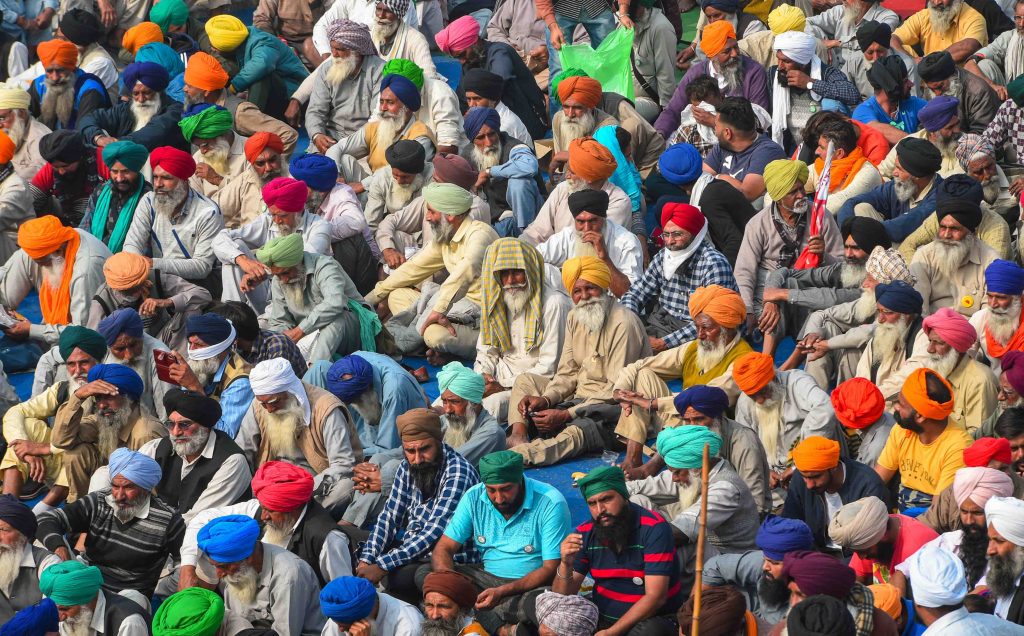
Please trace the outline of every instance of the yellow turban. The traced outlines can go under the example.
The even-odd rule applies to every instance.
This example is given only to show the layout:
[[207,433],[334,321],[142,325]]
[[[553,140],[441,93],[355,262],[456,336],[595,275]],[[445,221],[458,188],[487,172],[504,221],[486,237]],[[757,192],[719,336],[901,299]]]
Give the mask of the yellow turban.
[[768,18],[768,25],[773,34],[777,36],[790,31],[795,31],[804,32],[806,25],[806,16],[802,10],[795,6],[787,4],[783,4],[769,13]]
[[806,185],[809,175],[808,165],[803,162],[785,159],[771,161],[764,167],[763,176],[766,185],[767,193],[772,200],[777,202],[789,193],[798,181]]
[[30,97],[27,91],[20,88],[4,85],[0,85],[0,109],[28,109],[30,104]]
[[792,456],[795,466],[801,473],[812,472],[822,472],[836,467],[839,463],[840,447],[838,442],[819,436],[810,436],[799,443],[792,451]]
[[601,259],[589,256],[571,258],[562,265],[562,279],[567,291],[571,294],[574,286],[578,279],[582,278],[604,289],[609,289],[611,278],[611,274],[609,268]]
[[729,328],[735,328],[743,322],[746,316],[746,307],[741,297],[736,291],[717,285],[712,285],[705,287],[700,287],[691,294],[688,305],[692,320],[702,313],[706,314],[722,327]]
[[206,23],[205,28],[213,47],[220,51],[227,52],[233,51],[245,41],[249,34],[248,30],[242,21],[232,15],[220,15],[212,18]]
[[720,53],[725,47],[728,40],[737,38],[736,32],[732,24],[727,20],[719,20],[706,26],[703,30],[700,45],[702,51],[710,58],[712,58]]

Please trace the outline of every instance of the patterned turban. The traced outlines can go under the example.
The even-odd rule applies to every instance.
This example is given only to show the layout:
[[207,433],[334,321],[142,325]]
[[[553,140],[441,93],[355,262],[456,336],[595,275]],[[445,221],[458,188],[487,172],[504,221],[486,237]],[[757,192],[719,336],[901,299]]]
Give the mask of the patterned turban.
[[269,132],[262,131],[256,133],[249,138],[244,145],[244,152],[247,160],[252,163],[266,150],[268,149],[280,155],[284,152],[284,145],[282,140],[277,134]]
[[188,85],[206,91],[214,91],[223,89],[229,83],[229,76],[220,63],[211,55],[201,51],[193,54],[188,60],[184,74],[184,82]]
[[885,408],[885,401],[878,387],[868,379],[856,377],[839,384],[831,393],[831,400],[837,418],[844,427],[855,429],[863,429],[877,422],[883,415]]
[[833,518],[828,528],[828,535],[837,543],[847,549],[855,551],[865,550],[877,544],[885,533],[889,515],[885,503],[876,496],[868,496],[842,506]]
[[608,266],[600,259],[590,256],[570,258],[562,266],[562,277],[563,283],[570,296],[577,281],[581,278],[606,290],[610,287],[611,275]]
[[964,133],[959,139],[955,153],[956,158],[959,164],[964,171],[969,170],[969,164],[974,160],[982,156],[987,157],[995,158],[995,149],[993,144],[985,138],[980,135],[972,133]]
[[600,82],[592,78],[584,76],[575,76],[563,79],[558,85],[557,90],[560,102],[564,104],[568,99],[574,99],[587,109],[596,109],[602,98],[602,86]]
[[703,463],[703,450],[706,443],[709,447],[709,457],[713,458],[718,456],[722,443],[722,437],[705,426],[689,425],[664,428],[657,437],[656,443],[658,452],[670,468],[679,469],[690,469],[701,468]]
[[719,20],[705,26],[702,33],[700,43],[700,48],[708,58],[712,58],[719,54],[725,47],[729,39],[735,40],[737,37],[735,29],[729,20]]
[[704,313],[721,326],[730,329],[738,327],[746,318],[746,309],[739,292],[714,284],[709,286],[697,288],[690,296],[688,307],[692,318]]
[[880,283],[890,283],[899,280],[912,285],[916,282],[916,278],[910,271],[908,264],[900,253],[896,250],[883,248],[879,246],[873,249],[866,263],[866,271],[874,280]]
[[966,353],[977,340],[977,332],[964,316],[945,306],[924,319],[922,327],[926,335],[930,335],[934,331],[937,336],[959,353]]
[[327,31],[328,39],[342,48],[364,56],[372,56],[377,55],[377,51],[372,40],[368,27],[364,24],[343,18],[335,21],[330,24]]
[[563,595],[555,592],[547,591],[536,598],[536,608],[537,620],[539,624],[548,628],[561,636],[590,636],[595,633],[598,624],[599,612],[597,606],[584,597],[576,594],[570,595]]
[[387,9],[396,15],[398,19],[403,19],[408,11],[410,0],[379,0],[380,3],[384,5]]
[[314,487],[314,480],[309,472],[289,462],[277,461],[268,461],[259,467],[251,481],[253,495],[264,509],[276,512],[292,512],[307,504],[311,499]]
[[[153,636],[215,636],[219,632],[225,611],[224,601],[216,592],[200,587],[191,587],[175,593],[163,601],[154,616],[152,628]],[[158,6],[175,0],[162,0]]]
[[196,164],[192,156],[186,152],[170,146],[164,146],[154,149],[150,154],[150,164],[153,170],[161,168],[176,178],[182,180],[187,180],[195,173]]
[[570,142],[568,151],[569,155],[568,166],[571,171],[589,183],[610,178],[617,168],[617,163],[610,151],[597,141],[590,137],[585,138],[577,138]]
[[769,197],[776,203],[786,196],[798,183],[806,184],[809,177],[809,168],[804,162],[796,160],[774,160],[765,166],[763,175]]
[[140,48],[146,44],[163,41],[164,34],[159,25],[152,22],[144,22],[132,27],[125,32],[122,41],[122,48],[129,51],[133,57]]
[[211,45],[219,51],[232,52],[242,44],[249,35],[248,28],[236,17],[229,15],[218,15],[207,21],[205,27],[206,32],[210,39]]
[[792,457],[796,467],[801,473],[814,472],[823,472],[834,468],[839,464],[840,456],[840,446],[838,442],[819,436],[808,436],[792,449]]
[[[954,403],[953,391],[948,381],[936,372],[926,368],[919,368],[912,371],[904,382],[901,393],[910,405],[924,418],[935,420],[945,420],[951,414]],[[929,375],[938,378],[947,389],[951,397],[948,401],[940,403],[929,397],[927,391],[926,379]]]
[[54,39],[42,42],[37,47],[37,54],[45,69],[53,67],[59,67],[65,69],[77,69],[78,53],[77,47],[72,42],[61,40]]
[[458,53],[470,48],[480,40],[480,25],[473,16],[465,15],[452,22],[444,29],[435,35],[435,40],[441,51],[447,54]]
[[299,214],[304,210],[308,195],[308,188],[305,183],[290,177],[277,177],[262,187],[262,198],[269,208],[275,208],[283,212]]
[[756,352],[750,352],[738,358],[733,365],[732,375],[739,388],[748,396],[752,396],[768,385],[775,376],[775,368],[772,356]]
[[522,345],[528,352],[543,341],[544,326],[542,316],[544,260],[534,246],[515,238],[507,237],[498,239],[488,247],[484,257],[481,275],[482,291],[482,312],[480,324],[480,337],[483,344],[503,352],[512,350],[512,343],[509,328],[510,321],[503,299],[503,291],[500,279],[500,273],[507,270],[525,270],[527,281],[527,293],[532,294],[524,310],[525,326]]

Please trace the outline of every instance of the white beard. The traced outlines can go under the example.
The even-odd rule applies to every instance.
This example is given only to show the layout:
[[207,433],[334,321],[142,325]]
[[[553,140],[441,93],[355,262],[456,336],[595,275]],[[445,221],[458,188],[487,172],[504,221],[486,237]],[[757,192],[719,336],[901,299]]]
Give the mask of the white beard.
[[701,340],[697,340],[696,361],[698,366],[702,372],[706,372],[721,362],[730,350],[731,340],[728,339],[724,333],[719,335],[718,339],[712,342]]
[[432,241],[438,245],[446,245],[450,243],[456,231],[454,227],[443,214],[438,222],[428,222],[433,235]]
[[938,34],[946,34],[950,29],[954,20],[959,13],[960,8],[962,4],[962,0],[956,0],[943,10],[938,10],[931,6],[928,6],[928,11],[929,19],[932,30]]
[[936,269],[948,280],[953,280],[955,275],[961,268],[967,258],[975,240],[974,235],[966,235],[963,240],[948,243],[936,238],[933,243],[936,256]]
[[1001,187],[996,178],[992,177],[987,181],[982,184],[983,192],[983,200],[990,205],[995,203],[999,197],[1002,191]]
[[566,178],[567,186],[570,194],[592,189],[600,189],[598,188],[593,188],[589,182],[579,177]]
[[74,79],[70,78],[59,84],[53,84],[49,79],[45,79],[46,91],[40,106],[40,119],[53,130],[57,121],[67,125],[74,110]]
[[161,106],[161,98],[158,93],[153,99],[140,103],[133,99],[130,106],[135,122],[133,132],[141,129],[147,125],[158,112]]
[[[5,132],[14,144],[16,149],[20,149],[24,141],[27,136],[30,124],[29,118],[26,114],[24,118],[18,114],[12,127]],[[22,111],[15,111],[19,113]]]
[[114,509],[115,516],[123,525],[134,519],[138,511],[148,504],[151,496],[149,492],[144,492],[138,500],[125,504],[115,504]]
[[723,77],[725,84],[723,91],[726,93],[732,93],[741,89],[742,85],[741,66],[738,60],[736,62],[728,64],[723,67],[719,67],[717,63],[714,63],[717,70]]
[[127,402],[112,415],[104,416],[97,413],[95,423],[98,430],[98,439],[97,446],[100,453],[101,460],[106,460],[119,444],[118,432],[128,422],[134,406]]
[[201,360],[197,360],[187,359],[188,365],[196,377],[201,386],[205,386],[209,385],[220,366],[221,360],[217,357]]
[[338,86],[350,77],[360,65],[362,60],[351,53],[348,57],[333,57],[332,62],[325,74],[325,80],[329,85]]
[[450,446],[457,449],[469,441],[471,437],[476,420],[480,410],[479,406],[471,403],[467,407],[465,416],[460,418],[454,416],[446,415],[442,418],[445,424],[444,442]]
[[403,208],[422,190],[424,177],[420,174],[415,176],[413,182],[407,185],[403,185],[396,181],[392,181],[392,185],[388,194],[386,204],[389,209],[394,210],[399,210]]
[[400,134],[407,124],[409,119],[410,113],[407,107],[403,106],[396,115],[382,112],[378,121],[378,125],[375,135],[375,140],[378,147],[387,149],[398,139]]
[[903,203],[911,202],[919,193],[917,185],[909,179],[904,180],[898,179],[894,179],[894,190],[898,200]]
[[946,354],[941,356],[930,353],[923,363],[925,367],[934,371],[946,379],[959,362],[960,353],[951,347]]
[[382,407],[380,399],[374,388],[370,387],[359,396],[350,404],[367,424],[374,426],[380,425],[379,424],[382,413]]
[[73,376],[68,377],[69,386],[69,390],[72,394],[87,383],[87,376],[82,378],[77,378]]
[[1018,407],[1022,406],[1022,402],[1024,402],[1020,397],[1016,400],[1012,401],[997,401],[997,416],[1000,415],[1010,408]]
[[508,313],[509,321],[521,314],[529,303],[532,297],[528,283],[525,286],[516,288],[506,287],[502,289],[502,299]]
[[788,449],[785,449],[783,439],[782,402],[780,398],[773,396],[779,396],[782,392],[781,387],[774,378],[771,383],[773,397],[760,404],[754,403],[757,423],[757,429],[758,435],[765,449],[769,465],[773,467],[785,463],[785,455]]
[[375,19],[371,25],[371,38],[374,43],[379,49],[381,44],[389,42],[397,31],[401,23],[398,19],[391,21],[383,21],[379,19]]
[[64,636],[90,636],[91,630],[90,626],[93,616],[93,610],[86,607],[82,607],[76,616],[67,620],[62,623],[64,630]]
[[297,518],[293,519],[286,519],[281,526],[269,521],[264,525],[263,542],[278,546],[284,548],[288,548],[288,543],[291,537]]
[[997,310],[993,307],[989,307],[989,315],[987,321],[987,332],[1001,345],[1006,345],[1011,339],[1016,332],[1020,325],[1021,309],[1022,303],[1020,297],[1015,297],[1008,308]]
[[231,145],[224,136],[219,136],[213,143],[211,148],[205,153],[200,153],[203,162],[207,164],[215,170],[220,176],[228,176],[228,164],[230,157]]
[[899,357],[903,357],[905,350],[904,340],[910,328],[910,324],[906,317],[902,317],[897,323],[880,323],[876,325],[871,342],[872,352],[874,359],[883,363],[890,362]]
[[856,306],[854,310],[855,319],[861,324],[864,324],[873,321],[877,312],[877,303],[874,289],[863,288],[860,297],[856,302]]
[[843,10],[842,23],[851,28],[855,27],[860,16],[860,11],[843,4]]
[[501,155],[501,148],[500,144],[482,149],[478,147],[474,144],[471,151],[472,162],[479,172],[493,167],[499,163]]
[[689,475],[689,479],[687,484],[676,483],[678,502],[682,508],[688,508],[698,501],[701,495],[701,479],[702,481],[701,469],[692,469]]
[[258,593],[259,573],[248,563],[239,568],[234,574],[224,577],[224,581],[228,587],[228,591],[244,606],[252,605],[255,600]]
[[593,245],[582,240],[583,234],[577,230],[575,231],[573,255],[576,257],[584,257],[586,256],[597,257],[597,251]]
[[211,429],[200,427],[195,434],[188,438],[171,438],[172,447],[176,455],[182,458],[197,455],[205,446],[208,441],[211,434]]
[[611,296],[604,296],[602,297],[582,300],[571,310],[570,315],[574,316],[577,322],[582,325],[592,334],[598,334],[603,327],[611,302]]
[[182,179],[174,189],[166,193],[162,193],[154,191],[153,205],[156,212],[166,218],[171,220],[179,206],[183,204],[188,195],[188,182]]
[[281,285],[284,292],[286,305],[293,310],[304,311],[306,307],[306,303],[304,295],[305,289],[305,282],[304,278],[298,278],[296,282],[282,283]]
[[66,260],[64,254],[57,254],[55,253],[51,255],[50,264],[41,267],[44,284],[53,289],[59,289],[66,265]]
[[588,111],[576,118],[571,118],[567,116],[561,121],[561,132],[562,138],[569,141],[591,135],[596,124],[595,117],[592,111]]
[[294,397],[290,396],[287,399],[287,404],[274,413],[264,412],[264,416],[266,423],[263,433],[265,442],[269,449],[269,456],[273,459],[280,459],[289,460],[301,457],[301,452],[298,447],[297,438],[305,424],[304,410]]
[[10,598],[11,587],[19,572],[23,549],[29,540],[23,536],[16,540],[15,545],[0,545],[0,592]]
[[854,263],[847,261],[842,264],[841,269],[841,283],[844,288],[853,289],[860,287],[866,276],[866,268],[864,264]]

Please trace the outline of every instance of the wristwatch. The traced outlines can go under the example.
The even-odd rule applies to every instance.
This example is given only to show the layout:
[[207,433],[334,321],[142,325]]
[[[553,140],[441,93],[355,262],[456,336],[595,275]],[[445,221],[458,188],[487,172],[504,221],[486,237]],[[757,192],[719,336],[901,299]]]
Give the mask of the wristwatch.
[[810,91],[811,90],[813,90],[813,86],[814,82],[812,81],[808,81],[808,82],[806,85],[806,89]]

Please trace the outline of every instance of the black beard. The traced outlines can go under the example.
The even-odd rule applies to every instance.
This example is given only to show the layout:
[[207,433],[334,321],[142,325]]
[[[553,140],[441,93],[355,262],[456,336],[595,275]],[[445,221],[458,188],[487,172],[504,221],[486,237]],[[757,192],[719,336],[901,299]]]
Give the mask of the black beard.
[[[611,548],[618,555],[629,543],[633,533],[634,517],[631,507],[627,507],[621,515],[612,515],[604,513],[594,520],[593,535],[597,543]],[[607,526],[599,522],[604,518],[609,519],[613,522]]]
[[410,464],[410,471],[415,488],[419,489],[425,499],[432,498],[436,490],[437,475],[440,467],[440,461],[426,462],[416,465]]
[[966,525],[962,527],[963,533],[960,546],[959,555],[964,565],[969,589],[973,589],[984,572],[987,565],[987,552],[988,542],[987,531],[984,526]]
[[1020,547],[1016,547],[1009,557],[995,556],[989,557],[988,562],[989,568],[986,577],[987,586],[996,598],[1007,596],[1015,592],[1016,586],[1016,579],[1020,576],[1022,569],[1019,559]]
[[888,566],[891,564],[894,554],[894,544],[886,543],[880,541],[876,547],[876,555],[873,559],[880,564]]
[[770,576],[764,571],[758,582],[757,587],[758,596],[766,606],[782,606],[788,603],[790,596],[790,591],[787,584],[783,581]]
[[515,500],[506,503],[500,506],[492,502],[496,510],[503,514],[513,514],[520,509],[525,498],[525,484],[521,484],[518,495]]
[[924,432],[923,428],[909,419],[904,419],[899,411],[894,411],[893,415],[897,425],[916,434],[920,434]]

